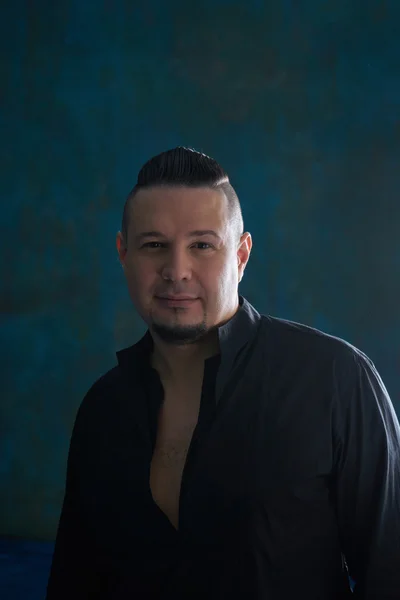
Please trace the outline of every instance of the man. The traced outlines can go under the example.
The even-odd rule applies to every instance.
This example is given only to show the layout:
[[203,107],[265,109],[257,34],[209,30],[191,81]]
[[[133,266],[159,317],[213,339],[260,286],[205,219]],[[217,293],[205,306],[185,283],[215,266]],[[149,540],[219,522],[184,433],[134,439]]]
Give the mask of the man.
[[336,600],[353,597],[348,576],[355,582],[354,598],[389,600],[400,599],[400,428],[385,388],[370,360],[350,344],[305,326],[260,314],[237,292],[253,245],[250,234],[244,233],[239,201],[224,171],[213,159],[189,149],[178,148],[155,157],[143,167],[125,206],[122,229],[117,238],[118,251],[134,306],[148,326],[148,333],[134,346],[118,353],[118,365],[93,384],[78,412],[70,445],[66,489],[46,599],[203,599]]

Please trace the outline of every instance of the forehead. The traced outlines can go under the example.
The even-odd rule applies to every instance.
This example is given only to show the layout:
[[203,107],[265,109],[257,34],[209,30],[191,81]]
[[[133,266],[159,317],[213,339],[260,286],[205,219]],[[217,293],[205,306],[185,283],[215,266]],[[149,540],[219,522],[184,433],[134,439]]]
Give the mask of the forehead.
[[225,194],[221,191],[205,187],[198,188],[163,186],[158,186],[138,191],[133,199],[129,210],[129,228],[135,231],[144,229],[149,230],[153,229],[171,231],[187,229],[204,229],[217,228],[221,230],[226,227],[228,214],[228,204]]

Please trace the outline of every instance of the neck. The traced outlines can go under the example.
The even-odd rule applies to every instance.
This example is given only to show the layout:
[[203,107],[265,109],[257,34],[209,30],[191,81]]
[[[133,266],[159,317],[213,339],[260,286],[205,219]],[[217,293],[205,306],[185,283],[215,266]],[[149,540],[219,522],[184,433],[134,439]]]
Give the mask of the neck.
[[162,341],[156,334],[152,333],[154,344],[154,348],[152,358],[152,366],[159,372],[161,379],[173,382],[180,382],[189,380],[204,368],[204,361],[208,358],[218,353],[219,349],[218,332],[213,331],[203,339],[193,344],[175,345],[168,344]]

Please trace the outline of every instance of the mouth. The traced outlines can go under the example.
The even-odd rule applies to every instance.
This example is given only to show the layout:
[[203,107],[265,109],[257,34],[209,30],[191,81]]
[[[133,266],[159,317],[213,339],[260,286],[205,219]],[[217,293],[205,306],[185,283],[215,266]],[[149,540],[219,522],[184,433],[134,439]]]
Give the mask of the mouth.
[[164,295],[156,296],[156,300],[163,305],[169,307],[179,307],[184,308],[189,307],[199,299],[196,297],[184,295],[180,296]]

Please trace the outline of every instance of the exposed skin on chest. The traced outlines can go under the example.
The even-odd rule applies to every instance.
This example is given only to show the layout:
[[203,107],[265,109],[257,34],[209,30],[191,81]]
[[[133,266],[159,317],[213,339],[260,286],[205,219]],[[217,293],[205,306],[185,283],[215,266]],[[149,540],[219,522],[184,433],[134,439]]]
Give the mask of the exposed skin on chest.
[[201,384],[180,389],[166,388],[163,404],[159,410],[156,441],[150,468],[150,489],[154,501],[177,530],[179,525],[179,504],[183,470],[194,430],[198,422],[201,394]]

